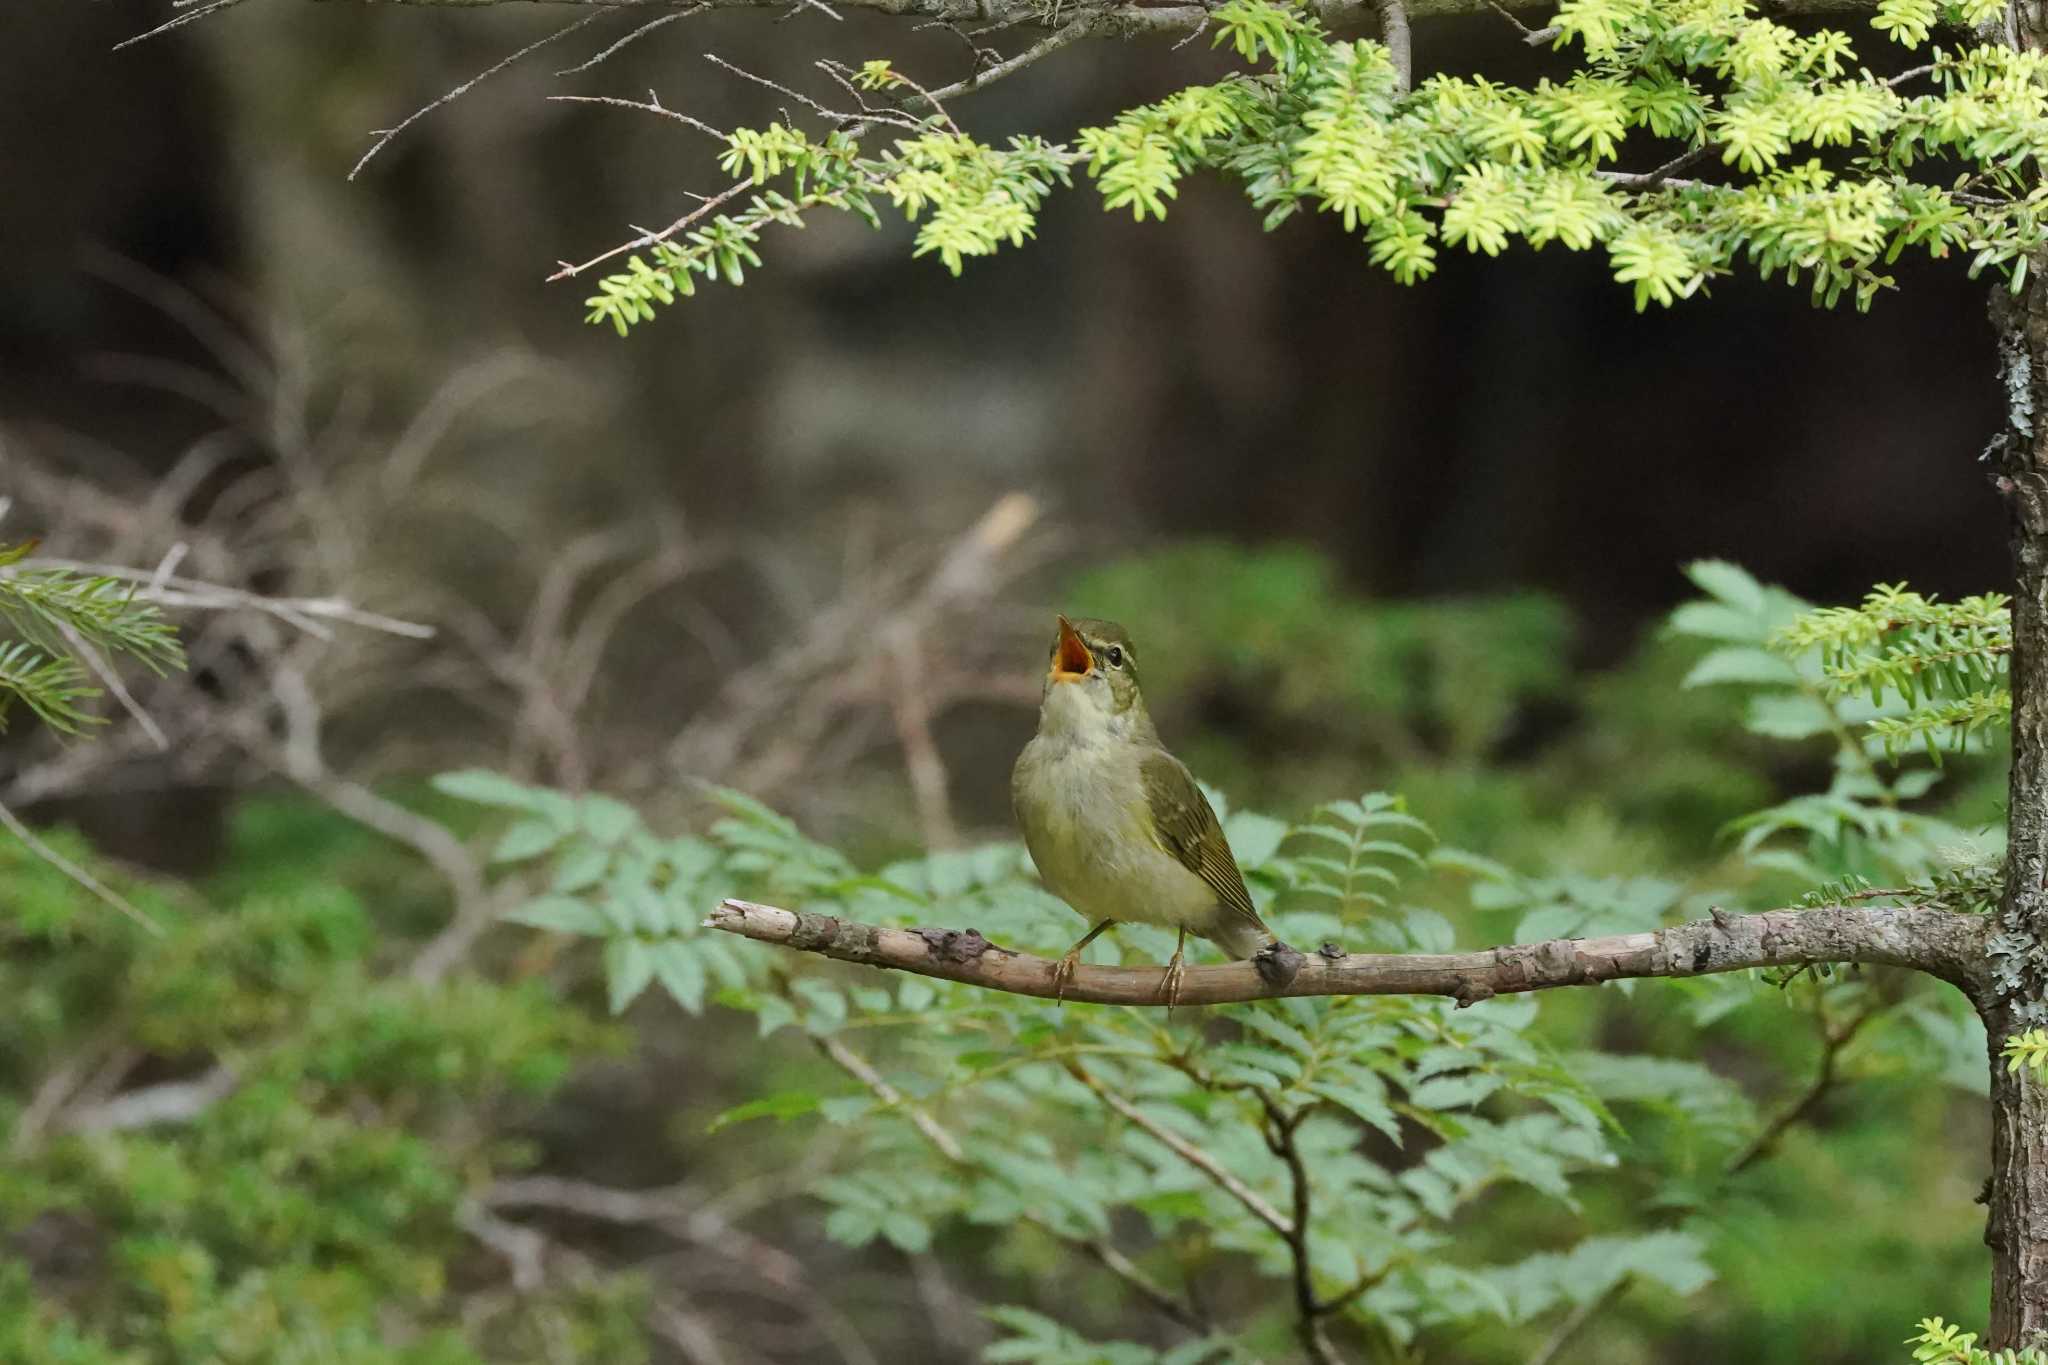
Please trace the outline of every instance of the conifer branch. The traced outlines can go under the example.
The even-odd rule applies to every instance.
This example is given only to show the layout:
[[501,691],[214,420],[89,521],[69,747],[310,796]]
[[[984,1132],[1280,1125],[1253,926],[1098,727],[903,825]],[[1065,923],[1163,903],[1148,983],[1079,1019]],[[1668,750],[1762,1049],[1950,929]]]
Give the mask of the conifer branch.
[[[1641,978],[1701,976],[1748,969],[1842,963],[1884,964],[1920,970],[1957,986],[1974,1000],[1981,996],[1988,922],[1984,917],[1924,907],[1835,906],[1713,916],[1651,932],[1518,944],[1469,952],[1436,954],[1311,954],[1290,983],[1270,985],[1250,961],[1189,969],[1177,1003],[1184,1005],[1232,1003],[1291,996],[1437,994],[1467,1005],[1498,995]],[[1079,965],[1061,996],[1052,959],[1002,949],[973,929],[893,928],[728,898],[707,916],[704,926],[849,962],[894,969],[1016,994],[1081,1002],[1163,1007],[1162,968]]]
[[[831,0],[836,9],[865,9],[897,17],[994,24],[1032,23],[1051,28],[1055,10],[1031,0]],[[515,4],[548,4],[600,10],[668,10],[755,9],[782,15],[789,11],[790,0],[353,0],[357,4],[425,8],[474,9]],[[1131,32],[1160,33],[1195,31],[1208,15],[1202,4],[1143,6],[1133,4],[1097,6],[1094,15],[1113,21],[1105,29],[1128,24]],[[1404,4],[1410,18],[1471,14],[1500,9],[1532,11],[1555,8],[1546,0],[1408,0]],[[1760,7],[1771,15],[1839,13],[1875,9],[1874,0],[1775,0]],[[1326,23],[1375,18],[1381,10],[1381,0],[1328,0],[1315,8]],[[199,11],[180,15],[172,21],[129,42],[156,35],[241,1],[222,0]],[[317,3],[343,3],[347,0],[313,0]]]

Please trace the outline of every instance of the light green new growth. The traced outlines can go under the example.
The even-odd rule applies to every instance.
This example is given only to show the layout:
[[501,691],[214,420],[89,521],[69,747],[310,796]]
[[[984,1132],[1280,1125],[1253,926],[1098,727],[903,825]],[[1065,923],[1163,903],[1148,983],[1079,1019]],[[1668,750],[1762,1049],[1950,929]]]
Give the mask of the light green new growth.
[[1976,1346],[1977,1334],[1963,1331],[1938,1317],[1921,1320],[1920,1333],[1906,1341],[1915,1348],[1911,1360],[1929,1365],[2048,1365],[2048,1356],[2035,1349],[1987,1351]]
[[[1887,80],[1859,67],[1849,35],[1832,29],[1805,35],[1758,15],[1748,0],[1568,0],[1556,11],[1557,46],[1582,50],[1583,70],[1527,88],[1438,73],[1407,93],[1380,43],[1335,40],[1308,11],[1271,0],[1228,0],[1213,15],[1214,42],[1261,69],[1189,88],[1079,132],[1073,147],[1020,136],[1001,149],[961,133],[941,109],[878,154],[841,130],[820,141],[785,123],[731,133],[721,166],[737,180],[727,196],[757,187],[747,207],[654,247],[599,283],[587,315],[624,333],[706,279],[739,283],[764,226],[800,226],[808,210],[833,207],[879,225],[882,198],[919,225],[914,254],[937,254],[949,270],[1030,236],[1042,198],[1081,167],[1110,209],[1162,220],[1185,175],[1207,170],[1237,181],[1271,230],[1306,204],[1365,237],[1368,258],[1406,284],[1428,277],[1443,246],[1496,256],[1515,242],[1606,250],[1617,281],[1632,286],[1637,308],[1671,304],[1746,263],[1766,278],[1805,284],[1821,306],[1851,295],[1861,309],[1893,281],[1883,271],[1910,247],[1940,258],[1967,251],[1971,274],[1994,268],[2019,288],[2048,202],[2025,168],[2048,151],[2048,84],[2043,56],[1995,45],[1931,50],[1927,64]],[[1937,23],[1973,25],[1999,9],[1986,1],[1884,0],[1871,24],[1896,44],[1917,50]],[[1625,143],[1663,142],[1658,169],[1632,174],[1614,169]],[[885,62],[869,62],[856,76],[869,89],[909,83]],[[1712,161],[1723,169],[1723,183],[1677,178],[1677,172]],[[1924,78],[1933,92],[1906,96],[1899,87]]]
[[2009,1071],[2018,1071],[2024,1066],[2037,1080],[2048,1076],[2048,1029],[2036,1027],[2008,1038],[2002,1046],[2001,1055],[2007,1062]]
[[158,674],[183,666],[184,654],[174,631],[155,605],[135,600],[133,585],[120,579],[83,574],[64,569],[19,569],[33,545],[0,547],[0,630],[14,638],[0,637],[0,729],[5,729],[11,707],[18,701],[54,730],[71,735],[101,721],[82,707],[101,693],[91,681],[90,656],[126,656]]
[[1866,696],[1874,709],[1895,701],[1905,707],[1902,714],[1878,714],[1867,723],[1869,732],[1895,760],[1905,746],[1918,741],[1938,763],[1944,748],[1965,749],[1972,734],[2002,735],[2012,710],[2007,666],[2012,645],[2008,596],[1990,593],[1946,604],[1910,591],[1901,584],[1874,589],[1859,607],[1816,608],[1773,636],[1772,646],[1790,657],[1817,650],[1832,697]]

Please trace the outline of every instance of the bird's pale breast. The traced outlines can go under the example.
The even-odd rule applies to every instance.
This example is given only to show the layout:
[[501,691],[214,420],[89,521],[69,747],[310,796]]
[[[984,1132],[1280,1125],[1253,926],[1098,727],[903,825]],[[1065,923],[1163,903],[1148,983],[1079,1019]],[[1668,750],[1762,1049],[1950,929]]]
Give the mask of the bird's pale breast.
[[1140,776],[1137,747],[1126,743],[1078,743],[1039,736],[1026,745],[1013,772],[1013,799],[1029,850],[1047,887],[1092,922],[1104,919],[1159,924],[1202,932],[1216,918],[1216,892],[1157,842]]

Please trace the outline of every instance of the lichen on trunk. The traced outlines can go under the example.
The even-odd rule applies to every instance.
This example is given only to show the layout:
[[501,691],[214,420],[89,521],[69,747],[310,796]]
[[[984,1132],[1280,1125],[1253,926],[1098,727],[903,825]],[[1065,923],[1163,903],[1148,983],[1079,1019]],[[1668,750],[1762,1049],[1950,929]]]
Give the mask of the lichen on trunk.
[[1987,451],[1994,485],[2008,507],[2010,552],[2014,569],[2011,748],[2006,880],[1998,930],[1989,938],[1990,995],[1981,1005],[1991,1047],[1993,1132],[1986,1240],[1994,1255],[1990,1336],[1993,1347],[2021,1347],[2048,1338],[2048,1095],[2025,1071],[2006,1068],[1998,1054],[2005,1038],[2048,1020],[2048,437],[2036,424],[2048,378],[2048,303],[2038,263],[2019,295],[1995,294],[1992,309],[2008,403],[2007,426]]

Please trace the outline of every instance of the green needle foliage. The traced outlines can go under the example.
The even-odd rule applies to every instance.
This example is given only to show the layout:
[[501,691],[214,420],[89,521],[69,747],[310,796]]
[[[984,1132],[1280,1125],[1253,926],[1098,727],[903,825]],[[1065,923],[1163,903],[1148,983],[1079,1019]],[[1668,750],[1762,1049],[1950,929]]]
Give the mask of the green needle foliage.
[[83,708],[100,695],[84,653],[91,650],[104,660],[131,659],[158,674],[184,666],[184,655],[174,630],[155,605],[135,600],[131,584],[115,577],[82,574],[65,569],[22,569],[17,567],[33,549],[32,543],[0,548],[0,635],[0,729],[5,729],[10,709],[18,702],[59,734],[76,734],[101,721]]
[[1792,656],[1817,650],[1831,697],[1865,695],[1880,712],[1893,702],[1892,711],[1871,717],[1868,730],[1894,760],[1906,745],[1918,742],[1937,763],[1944,750],[1965,750],[1973,734],[1995,741],[2005,734],[2012,707],[2007,668],[2012,645],[2009,597],[1993,593],[1944,604],[1909,591],[1902,584],[1875,588],[1860,607],[1826,608],[1808,613],[1775,637],[1773,647]]
[[2020,1351],[2005,1350],[1990,1352],[1976,1346],[1977,1334],[1963,1331],[1937,1317],[1921,1321],[1921,1332],[1906,1343],[1915,1347],[1911,1360],[1929,1365],[2048,1365],[2048,1356],[2033,1348]]
[[[12,1365],[318,1365],[465,1365],[562,1357],[635,1365],[647,1358],[637,1324],[642,1295],[631,1282],[554,1286],[460,1322],[444,1306],[466,1263],[465,1199],[500,1172],[516,1173],[535,1158],[516,1125],[565,1080],[575,1062],[616,1051],[616,1036],[536,982],[500,983],[472,975],[428,986],[378,960],[404,941],[401,913],[382,920],[336,876],[379,866],[389,885],[404,885],[402,863],[331,816],[279,820],[280,812],[245,814],[236,849],[241,875],[262,887],[216,897],[136,882],[60,831],[51,840],[146,907],[165,935],[148,937],[19,843],[0,837],[0,881],[9,891],[0,923],[0,988],[10,1023],[0,1034],[0,1127],[10,1146],[0,1169],[0,1359]],[[143,1056],[167,1059],[168,1078],[195,1079],[213,1061],[236,1071],[232,1092],[180,1120],[119,1131],[67,1131],[38,1102],[102,1066],[129,1072]]]
[[[2043,236],[2044,193],[2028,169],[2048,148],[2048,93],[2043,56],[1993,44],[1929,49],[1924,65],[1887,80],[1860,65],[1850,35],[1834,28],[1803,34],[1760,15],[1748,0],[1567,0],[1556,13],[1557,47],[1577,49],[1580,70],[1527,88],[1437,73],[1407,92],[1380,43],[1336,40],[1307,8],[1280,0],[1229,0],[1212,14],[1213,41],[1254,68],[1128,111],[1065,144],[1018,136],[999,147],[963,134],[941,110],[879,151],[841,130],[818,139],[787,122],[731,133],[721,165],[751,199],[601,280],[587,316],[624,334],[706,280],[740,283],[765,227],[798,225],[816,208],[848,212],[878,226],[884,202],[918,225],[914,255],[934,254],[956,275],[967,260],[1028,239],[1043,198],[1081,174],[1094,182],[1105,208],[1163,220],[1183,178],[1202,170],[1236,181],[1271,230],[1304,208],[1334,215],[1365,242],[1369,260],[1409,284],[1431,275],[1444,248],[1498,256],[1516,242],[1606,252],[1616,281],[1631,287],[1637,307],[1668,306],[1739,268],[1807,287],[1818,306],[1849,297],[1862,309],[1893,282],[1885,270],[1907,250],[1968,258],[1970,273],[1997,270],[2017,289]],[[1938,24],[1972,27],[2001,11],[1990,1],[1884,0],[1871,24],[1885,40],[1916,53]],[[909,84],[885,62],[869,62],[858,75],[870,89]],[[1658,168],[1630,174],[1616,169],[1625,151]],[[1679,174],[1695,166],[1716,172],[1711,183]]]

